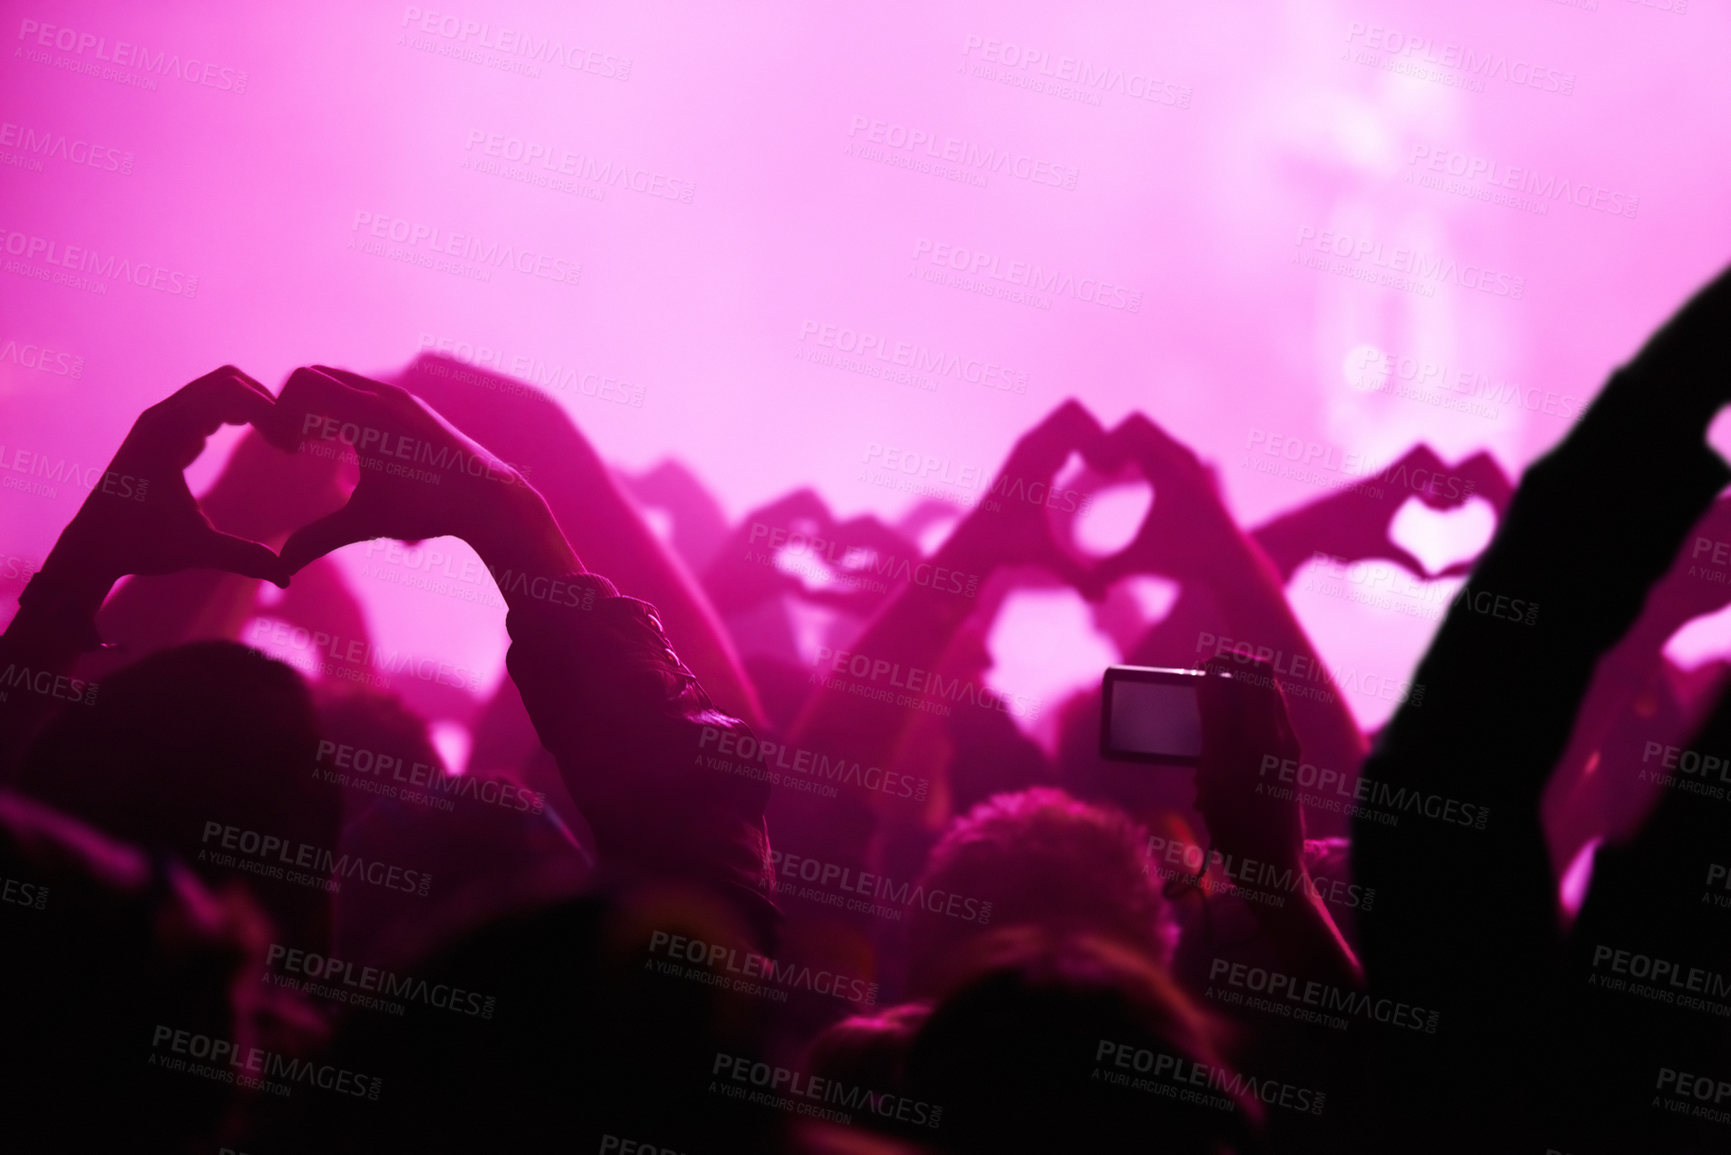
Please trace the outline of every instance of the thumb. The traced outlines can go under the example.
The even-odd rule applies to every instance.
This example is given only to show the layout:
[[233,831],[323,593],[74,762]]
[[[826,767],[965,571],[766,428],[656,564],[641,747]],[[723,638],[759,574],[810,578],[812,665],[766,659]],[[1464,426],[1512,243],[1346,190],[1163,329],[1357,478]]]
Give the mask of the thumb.
[[213,530],[202,537],[190,553],[195,566],[221,570],[246,577],[269,581],[286,589],[291,571],[284,564],[282,558],[262,544],[232,535]]
[[346,545],[380,536],[366,525],[363,517],[351,502],[342,508],[295,531],[282,546],[281,558],[285,573],[292,575],[313,561]]

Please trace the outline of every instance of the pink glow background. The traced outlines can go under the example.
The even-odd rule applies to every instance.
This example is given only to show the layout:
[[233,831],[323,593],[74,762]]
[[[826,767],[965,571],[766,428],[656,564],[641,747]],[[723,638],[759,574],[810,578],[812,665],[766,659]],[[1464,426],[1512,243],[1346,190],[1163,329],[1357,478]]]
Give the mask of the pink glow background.
[[[1731,256],[1731,155],[1722,147],[1731,13],[1697,0],[1681,14],[1631,0],[1422,3],[793,3],[486,3],[419,7],[631,60],[626,81],[543,63],[536,79],[401,44],[410,5],[311,0],[301,3],[8,3],[0,27],[0,121],[132,153],[130,175],[60,161],[0,166],[0,227],[198,276],[194,300],[115,283],[106,295],[0,274],[0,341],[51,347],[84,360],[76,381],[0,358],[0,445],[99,467],[141,408],[226,360],[275,387],[296,364],[320,361],[384,375],[408,363],[428,335],[612,377],[642,388],[641,409],[578,395],[563,403],[611,462],[633,471],[674,455],[710,484],[731,518],[798,485],[813,484],[840,514],[901,511],[912,498],[858,479],[873,442],[993,470],[1015,438],[1067,395],[1080,396],[1106,424],[1140,408],[1217,465],[1229,503],[1247,526],[1324,491],[1241,466],[1257,430],[1387,462],[1423,438],[1450,462],[1487,447],[1512,475],[1564,434],[1567,421],[1507,406],[1485,418],[1354,386],[1347,359],[1365,345],[1584,401],[1655,325]],[[357,211],[386,215],[581,262],[575,288],[502,271],[483,284],[348,250]],[[1136,314],[1060,299],[1042,311],[909,278],[920,238],[1114,282],[1145,294]],[[944,378],[931,393],[796,360],[806,321],[841,325],[1025,371],[1025,396]],[[993,639],[1000,681],[1043,696],[1093,678],[1112,656],[1071,598],[1020,598]],[[1427,299],[1295,265],[1304,228],[1339,231],[1523,277],[1522,301],[1443,284]],[[882,120],[1079,169],[1074,191],[994,175],[982,189],[845,155],[855,116]],[[471,131],[520,137],[692,182],[690,205],[609,187],[599,202],[462,168]],[[1639,198],[1634,220],[1558,202],[1543,216],[1407,183],[1415,147],[1463,153]],[[1354,24],[1379,26],[1574,74],[1568,97],[1492,79],[1477,93],[1344,60]],[[1188,109],[1106,93],[1097,107],[964,74],[969,39],[1006,41],[1183,86]],[[247,73],[244,94],[159,76],[155,92],[56,67],[23,31],[33,20]],[[1295,589],[1294,602],[1327,659],[1406,678],[1435,625]],[[358,581],[381,640],[496,671],[503,640],[445,602]],[[39,562],[84,493],[66,484],[54,498],[0,489],[0,553]],[[1455,526],[1402,526],[1415,548],[1454,550],[1490,531],[1481,509]],[[1381,722],[1388,703],[1354,701],[1364,723]],[[193,467],[195,489],[214,476],[220,453]]]

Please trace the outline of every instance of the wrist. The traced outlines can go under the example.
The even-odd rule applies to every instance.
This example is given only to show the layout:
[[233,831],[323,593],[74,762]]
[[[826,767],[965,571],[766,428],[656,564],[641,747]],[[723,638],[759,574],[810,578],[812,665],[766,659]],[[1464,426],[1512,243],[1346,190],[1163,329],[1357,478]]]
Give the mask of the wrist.
[[473,520],[469,528],[460,534],[476,552],[491,571],[508,570],[548,576],[585,572],[580,559],[568,543],[544,500],[532,489],[525,488],[510,494]]

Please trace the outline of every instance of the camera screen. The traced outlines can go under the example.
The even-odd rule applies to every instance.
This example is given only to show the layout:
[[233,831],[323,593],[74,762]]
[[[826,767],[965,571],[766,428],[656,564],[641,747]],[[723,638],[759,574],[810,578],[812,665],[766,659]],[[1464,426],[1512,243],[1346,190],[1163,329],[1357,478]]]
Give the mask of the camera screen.
[[1192,761],[1200,756],[1202,732],[1197,687],[1119,678],[1111,682],[1111,699],[1108,703],[1108,746],[1113,752],[1152,756],[1165,755]]

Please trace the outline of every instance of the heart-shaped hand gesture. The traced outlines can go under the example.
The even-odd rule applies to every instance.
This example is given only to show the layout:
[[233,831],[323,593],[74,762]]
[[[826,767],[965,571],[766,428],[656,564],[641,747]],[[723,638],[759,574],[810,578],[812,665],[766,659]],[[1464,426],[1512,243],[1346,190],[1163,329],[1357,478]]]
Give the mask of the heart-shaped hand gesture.
[[275,414],[279,436],[304,453],[355,457],[360,469],[356,489],[342,508],[295,531],[283,546],[282,561],[291,573],[331,551],[356,542],[387,536],[409,542],[452,534],[473,544],[504,540],[501,504],[514,496],[534,493],[517,473],[404,389],[340,370],[319,366],[297,369],[283,389]]
[[1483,497],[1500,516],[1512,497],[1513,487],[1496,462],[1485,453],[1476,454],[1450,472],[1435,452],[1423,443],[1414,446],[1397,462],[1373,476],[1271,520],[1253,531],[1254,539],[1272,561],[1283,580],[1289,580],[1297,569],[1316,555],[1327,555],[1345,564],[1382,559],[1402,567],[1416,578],[1453,577],[1469,571],[1475,558],[1456,562],[1434,575],[1409,551],[1391,539],[1390,528],[1403,505],[1415,497],[1434,510],[1454,510],[1473,497]]
[[44,571],[108,585],[128,574],[166,574],[194,568],[211,568],[287,585],[288,571],[278,556],[260,543],[216,531],[186,484],[184,469],[201,455],[208,437],[224,424],[251,424],[286,449],[289,445],[279,437],[273,398],[263,386],[233,366],[224,366],[188,384],[139,416],[100,480],[59,539]]
[[1030,565],[1043,567],[1093,602],[1103,598],[1106,587],[1095,571],[1058,543],[1047,508],[1063,508],[1053,490],[1057,474],[1073,451],[1097,468],[1109,466],[1105,435],[1097,419],[1076,400],[1065,401],[1033,429],[1020,438],[980,504],[960,524],[945,545],[955,565],[967,572],[985,572],[997,566]]
[[1240,533],[1221,499],[1214,474],[1193,452],[1140,413],[1133,413],[1107,435],[1102,459],[1141,474],[1154,488],[1154,501],[1131,543],[1093,568],[1092,579],[1107,587],[1123,577],[1156,572],[1180,581],[1206,578],[1232,554],[1228,552]]

